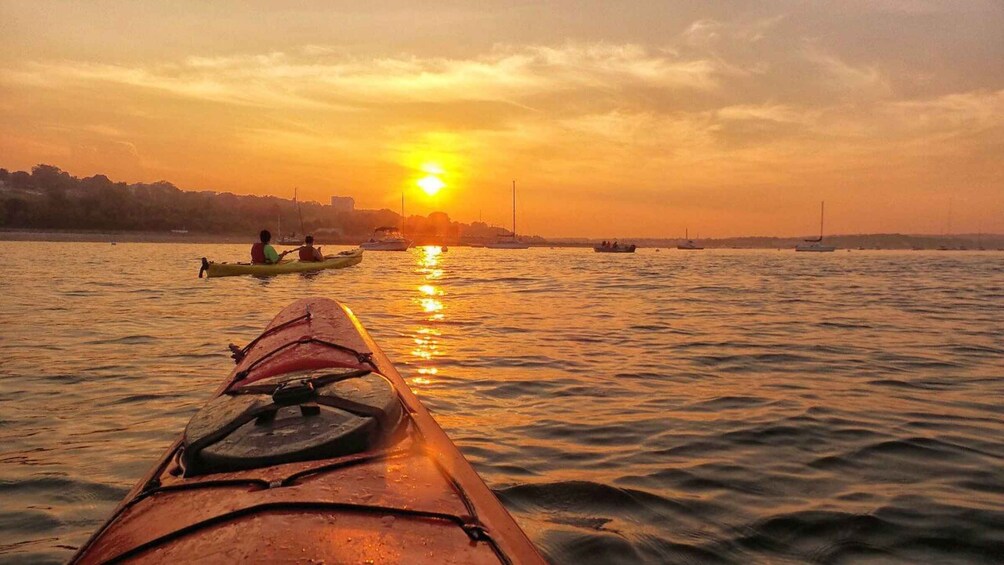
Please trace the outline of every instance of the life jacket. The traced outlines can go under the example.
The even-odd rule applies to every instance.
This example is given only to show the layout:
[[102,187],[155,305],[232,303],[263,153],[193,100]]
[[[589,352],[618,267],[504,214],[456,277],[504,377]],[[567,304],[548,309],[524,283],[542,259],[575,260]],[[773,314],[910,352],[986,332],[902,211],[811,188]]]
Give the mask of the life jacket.
[[251,250],[251,260],[253,264],[263,264],[267,262],[266,257],[264,251],[264,243],[259,242],[253,244]]
[[308,247],[304,246],[299,249],[299,259],[302,261],[315,261],[314,250],[312,247]]

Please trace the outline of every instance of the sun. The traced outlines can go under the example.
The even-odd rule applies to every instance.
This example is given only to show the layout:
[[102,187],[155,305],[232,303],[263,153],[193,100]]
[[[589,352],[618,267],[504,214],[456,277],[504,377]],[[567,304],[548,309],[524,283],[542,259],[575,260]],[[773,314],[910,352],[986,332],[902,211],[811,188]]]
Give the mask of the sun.
[[417,181],[418,186],[429,196],[435,196],[441,189],[445,187],[445,183],[435,175],[429,175]]

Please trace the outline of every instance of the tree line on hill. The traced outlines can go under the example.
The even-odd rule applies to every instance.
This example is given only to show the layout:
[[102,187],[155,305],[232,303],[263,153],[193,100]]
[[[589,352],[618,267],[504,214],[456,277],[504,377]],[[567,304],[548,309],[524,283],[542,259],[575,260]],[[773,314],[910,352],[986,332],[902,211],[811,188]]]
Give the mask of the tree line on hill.
[[489,239],[507,231],[477,222],[469,225],[451,221],[445,213],[435,212],[427,216],[411,216],[402,220],[400,215],[390,210],[344,210],[310,201],[297,203],[292,200],[269,196],[240,195],[224,192],[181,190],[169,182],[135,183],[115,182],[101,174],[83,178],[75,177],[55,166],[40,163],[29,172],[0,169],[0,228],[11,229],[126,231],[164,232],[178,230],[209,234],[255,234],[264,227],[276,233],[280,222],[284,233],[313,233],[318,241],[336,243],[357,243],[369,237],[378,226],[398,226],[417,243],[455,243],[463,239]]
[[[173,230],[186,230],[194,234],[255,236],[264,227],[277,234],[279,222],[284,228],[283,232],[312,233],[319,243],[357,244],[368,239],[378,226],[400,226],[405,234],[419,245],[487,242],[509,231],[479,222],[467,224],[452,221],[447,214],[440,212],[404,218],[390,210],[346,210],[310,201],[297,203],[292,200],[269,196],[238,195],[225,192],[181,190],[169,182],[137,183],[114,182],[104,175],[77,178],[55,166],[40,164],[27,171],[9,171],[0,167],[0,229],[15,230],[106,231],[169,232]],[[998,249],[1004,247],[1004,236],[996,234],[964,234],[933,236],[895,234],[829,235],[826,241],[843,249],[868,248],[897,249]],[[700,239],[701,246],[747,248],[792,248],[800,238],[758,237]],[[526,238],[537,244],[587,246],[595,245],[599,240],[576,238],[546,241],[538,237]],[[673,247],[679,241],[671,238],[621,240],[644,247]]]

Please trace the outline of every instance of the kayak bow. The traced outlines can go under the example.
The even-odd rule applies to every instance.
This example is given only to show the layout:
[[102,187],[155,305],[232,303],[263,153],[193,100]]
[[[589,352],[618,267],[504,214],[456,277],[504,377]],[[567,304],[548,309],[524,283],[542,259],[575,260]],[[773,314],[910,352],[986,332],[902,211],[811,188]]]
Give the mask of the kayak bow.
[[532,543],[430,415],[349,309],[329,299],[304,299],[283,309],[260,336],[243,348],[231,347],[238,365],[207,405],[192,418],[184,433],[75,556],[72,563],[143,562],[269,562],[544,563]]

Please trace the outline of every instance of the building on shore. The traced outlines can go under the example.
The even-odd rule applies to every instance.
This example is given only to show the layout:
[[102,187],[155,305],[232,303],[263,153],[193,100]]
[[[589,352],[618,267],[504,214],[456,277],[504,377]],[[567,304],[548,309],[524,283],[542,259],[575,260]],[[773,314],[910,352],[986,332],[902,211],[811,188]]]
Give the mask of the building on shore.
[[354,199],[351,197],[335,196],[331,196],[330,203],[331,207],[336,211],[341,212],[352,212],[354,209]]

